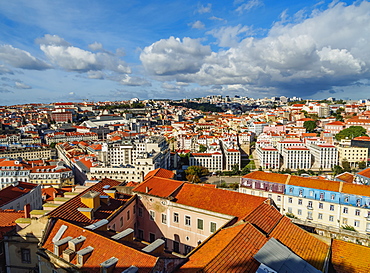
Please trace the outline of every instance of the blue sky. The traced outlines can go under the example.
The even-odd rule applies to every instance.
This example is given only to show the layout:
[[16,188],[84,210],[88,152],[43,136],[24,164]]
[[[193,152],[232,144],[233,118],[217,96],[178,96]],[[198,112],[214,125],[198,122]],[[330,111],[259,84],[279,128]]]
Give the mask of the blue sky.
[[359,99],[369,98],[370,60],[370,1],[264,1],[260,0],[210,1],[82,1],[14,1],[0,1],[0,105],[41,102],[90,100],[94,101],[138,99],[189,98],[217,94],[233,96],[238,95],[259,98],[284,95],[320,99],[329,97]]

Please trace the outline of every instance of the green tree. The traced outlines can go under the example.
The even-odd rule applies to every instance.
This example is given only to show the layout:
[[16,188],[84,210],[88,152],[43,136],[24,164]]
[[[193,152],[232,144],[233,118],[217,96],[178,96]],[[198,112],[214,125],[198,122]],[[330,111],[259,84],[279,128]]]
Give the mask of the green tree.
[[188,175],[195,175],[199,177],[201,177],[205,176],[209,174],[209,170],[206,168],[202,166],[189,166],[185,172]]
[[246,166],[244,167],[243,167],[240,173],[242,175],[246,175],[246,174],[250,173],[250,169]]
[[350,127],[343,130],[336,134],[335,138],[339,141],[342,139],[349,138],[347,139],[352,139],[356,137],[363,136],[367,136],[366,131],[366,129],[361,126],[350,126]]
[[186,176],[186,180],[189,182],[194,183],[198,183],[202,181],[200,179],[199,176],[193,174],[189,174],[187,175]]
[[361,169],[365,169],[366,167],[366,162],[365,161],[362,161],[358,162],[358,168]]
[[305,121],[303,125],[303,127],[305,127],[308,132],[314,132],[314,130],[315,130],[317,126],[316,121],[312,120],[307,120],[309,121]]
[[204,153],[207,149],[208,148],[204,145],[200,144],[199,147],[199,151],[200,153]]
[[239,164],[236,164],[232,166],[232,174],[234,175],[238,175],[240,171],[239,166]]
[[344,159],[342,162],[343,173],[344,172],[349,172],[351,171],[351,167],[349,162],[347,161],[349,160]]
[[335,176],[344,172],[343,168],[342,167],[338,165],[334,165],[332,168],[333,174]]

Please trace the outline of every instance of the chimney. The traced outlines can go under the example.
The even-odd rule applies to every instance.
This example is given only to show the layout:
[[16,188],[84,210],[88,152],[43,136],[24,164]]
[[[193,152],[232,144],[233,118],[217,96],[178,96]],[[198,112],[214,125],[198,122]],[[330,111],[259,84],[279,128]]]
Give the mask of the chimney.
[[95,219],[94,218],[94,215],[93,208],[83,208],[79,207],[81,208],[76,209],[80,212],[85,216],[91,220]]
[[104,195],[100,195],[100,203],[103,204],[104,204],[109,206],[110,204],[110,196]]
[[30,213],[31,209],[30,204],[26,204],[25,206],[24,204],[24,218],[30,218]]
[[147,253],[159,254],[164,252],[164,247],[165,241],[162,239],[157,239],[152,243],[141,250]]
[[112,198],[116,198],[115,197],[116,190],[104,190],[103,192],[105,193]]
[[73,259],[76,254],[76,252],[68,248],[64,250],[63,253],[63,259],[68,262],[72,262]]
[[90,191],[79,197],[81,198],[81,202],[89,208],[92,208],[94,212],[95,211],[100,207],[100,193],[95,191]]
[[80,237],[77,237],[73,239],[68,242],[68,248],[76,252],[77,251],[80,249],[83,243],[86,239],[86,237],[82,236],[78,236]]
[[112,236],[111,239],[118,241],[133,241],[134,234],[134,230],[131,228],[127,228],[127,229]]
[[100,264],[101,270],[102,273],[111,273],[113,272],[118,261],[118,259],[114,257],[111,257],[111,258],[107,260]]
[[54,243],[54,253],[56,256],[60,256],[65,249],[67,248],[68,244],[67,245],[68,241],[74,239],[70,236],[67,237],[62,239],[55,242]]
[[149,193],[149,187],[145,187],[145,192],[148,193]]
[[77,255],[77,265],[79,266],[83,266],[86,261],[90,256],[94,248],[90,246],[89,246],[85,248],[80,250],[76,253]]

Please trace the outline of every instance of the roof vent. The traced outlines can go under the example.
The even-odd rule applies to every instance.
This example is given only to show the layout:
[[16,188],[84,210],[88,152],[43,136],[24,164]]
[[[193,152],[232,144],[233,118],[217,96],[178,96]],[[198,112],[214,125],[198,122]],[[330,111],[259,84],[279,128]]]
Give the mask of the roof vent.
[[78,251],[81,247],[83,243],[86,239],[86,237],[82,236],[78,236],[80,237],[77,237],[69,241],[68,244],[69,249],[73,250],[74,251]]
[[121,272],[124,273],[137,273],[138,272],[138,268],[132,265],[133,266],[131,266],[125,270]]
[[55,242],[54,243],[54,254],[57,256],[61,255],[62,252],[66,249],[68,245],[67,246],[68,241],[72,240],[73,238],[70,236],[67,237],[62,239]]
[[101,220],[95,223],[85,227],[86,229],[93,230],[107,230],[107,224],[110,222],[106,219],[102,219],[104,220]]
[[63,259],[68,262],[71,262],[73,259],[76,253],[76,252],[68,248],[64,250],[63,253]]
[[111,239],[118,241],[120,240],[127,241],[133,241],[134,230],[132,228],[128,228],[123,231],[112,236]]
[[82,207],[76,209],[80,212],[85,216],[91,220],[94,218],[93,208],[80,208]]
[[162,239],[157,239],[152,243],[141,250],[147,253],[163,253],[164,249],[164,247],[165,241]]
[[113,272],[114,269],[118,261],[118,259],[114,257],[111,257],[111,258],[107,260],[100,264],[101,270],[102,273],[109,273]]
[[77,265],[79,266],[83,266],[83,265],[90,256],[94,248],[90,246],[87,247],[83,249],[82,249],[76,253],[77,255]]

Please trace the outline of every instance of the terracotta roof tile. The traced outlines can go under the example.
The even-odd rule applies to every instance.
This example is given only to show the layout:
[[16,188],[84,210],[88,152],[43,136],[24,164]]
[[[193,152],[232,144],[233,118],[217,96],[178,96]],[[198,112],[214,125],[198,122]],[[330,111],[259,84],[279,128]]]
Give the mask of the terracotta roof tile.
[[322,270],[324,266],[325,260],[329,250],[329,246],[323,242],[313,236],[299,227],[293,224],[289,218],[285,217],[280,220],[280,221],[270,234],[270,236],[278,240],[292,250],[296,254],[308,262],[317,269]]
[[343,183],[342,192],[343,193],[351,194],[355,195],[366,196],[370,196],[370,187],[367,185],[356,184],[348,183]]
[[0,207],[18,198],[34,189],[38,186],[40,185],[31,183],[24,182],[18,182],[18,186],[9,186],[1,190],[0,191]]
[[261,171],[255,171],[243,176],[243,178],[247,178],[264,181],[271,182],[279,183],[281,184],[285,184],[289,175],[284,174],[270,173],[265,172]]
[[153,176],[149,178],[135,188],[134,191],[137,192],[148,194],[155,196],[166,198],[168,197],[184,183],[184,182],[177,181],[165,178]]
[[[131,248],[120,243],[83,228],[62,220],[57,220],[57,221],[51,231],[48,235],[43,246],[46,249],[51,252],[54,252],[54,245],[52,240],[62,225],[66,225],[68,227],[60,239],[66,238],[68,236],[75,238],[82,235],[87,238],[86,239],[80,249],[90,246],[94,248],[90,256],[86,261],[82,269],[88,270],[88,272],[101,272],[100,264],[114,256],[119,259],[113,272],[121,272],[133,265],[139,268],[139,272],[151,272],[152,268],[156,265],[157,258],[155,257],[135,249]],[[71,263],[76,265],[77,258],[77,254],[73,259]]]
[[350,173],[346,172],[341,174],[337,176],[336,177],[336,178],[347,183],[353,183],[354,179],[355,179],[355,175],[354,175]]
[[[240,219],[246,216],[266,200],[266,198],[244,194],[237,192],[200,186],[195,184],[185,183],[183,185],[176,195],[174,201],[181,204],[198,208],[234,216]],[[232,200],[232,205],[230,205],[230,200]]]
[[279,221],[284,217],[275,207],[270,205],[266,203],[263,203],[259,206],[252,212],[246,217],[245,216],[244,220],[251,223],[256,226],[266,234],[269,234]]
[[166,169],[160,168],[158,168],[154,170],[149,172],[148,173],[145,177],[144,180],[145,180],[153,176],[165,178],[169,178],[170,179],[174,178],[175,174],[171,171]]
[[331,262],[334,268],[336,273],[345,273],[352,272],[361,273],[365,273],[369,272],[370,268],[370,259],[369,261],[370,253],[370,248],[365,246],[334,239],[332,243],[332,249]]
[[302,177],[298,176],[291,176],[290,180],[289,181],[289,185],[293,185],[302,187],[313,188],[322,190],[333,191],[339,192],[340,184],[338,181],[324,180],[309,178]]
[[249,223],[243,224],[227,228],[220,231],[198,249],[194,254],[189,257],[189,261],[180,268],[179,272],[255,272],[260,264],[253,257],[258,251],[268,240],[266,237]]

